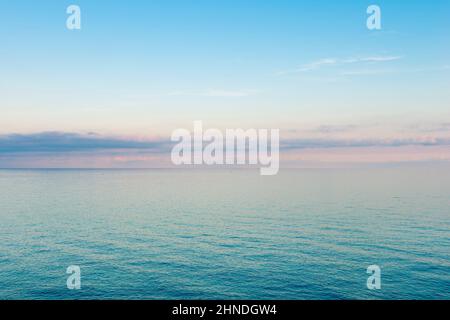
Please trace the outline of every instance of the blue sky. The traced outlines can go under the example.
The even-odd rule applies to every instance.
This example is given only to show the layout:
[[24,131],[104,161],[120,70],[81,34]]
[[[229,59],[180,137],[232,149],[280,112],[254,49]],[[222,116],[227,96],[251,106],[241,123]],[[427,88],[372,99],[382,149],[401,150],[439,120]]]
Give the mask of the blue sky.
[[[250,1],[160,0],[146,1],[10,1],[0,0],[0,135],[23,134],[35,135],[44,132],[94,133],[109,136],[125,136],[129,139],[148,138],[165,140],[175,128],[191,126],[194,120],[203,120],[206,126],[223,128],[246,127],[280,128],[285,139],[407,139],[447,138],[448,130],[443,130],[450,121],[450,41],[450,2],[446,1],[297,1]],[[66,8],[71,4],[80,5],[82,17],[82,30],[70,31],[65,28]],[[372,4],[380,5],[382,14],[382,31],[371,31],[366,28],[366,8]]]

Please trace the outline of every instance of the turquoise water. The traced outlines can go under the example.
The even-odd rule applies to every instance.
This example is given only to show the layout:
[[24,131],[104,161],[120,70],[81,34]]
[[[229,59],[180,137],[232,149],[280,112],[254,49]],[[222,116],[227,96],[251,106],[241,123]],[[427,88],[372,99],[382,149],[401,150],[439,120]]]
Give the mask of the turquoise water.
[[[228,170],[0,170],[0,299],[327,299],[450,299],[450,168],[446,166],[423,166],[416,167],[357,169],[284,170],[274,177],[260,177],[258,171]],[[66,288],[66,267],[77,264],[82,269],[82,289],[73,291]],[[382,268],[382,290],[368,290],[366,268],[374,263]]]

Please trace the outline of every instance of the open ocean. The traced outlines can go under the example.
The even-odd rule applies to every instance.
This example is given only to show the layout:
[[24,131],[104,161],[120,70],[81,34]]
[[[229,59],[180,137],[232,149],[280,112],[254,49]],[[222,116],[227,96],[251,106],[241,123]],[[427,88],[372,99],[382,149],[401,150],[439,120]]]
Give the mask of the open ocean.
[[[278,176],[264,177],[255,170],[0,170],[0,299],[450,299],[450,167],[445,164],[363,169],[325,169],[281,170]],[[68,290],[66,268],[71,265],[81,266],[82,290]],[[380,265],[382,286],[380,290],[369,290],[366,286],[368,265]]]

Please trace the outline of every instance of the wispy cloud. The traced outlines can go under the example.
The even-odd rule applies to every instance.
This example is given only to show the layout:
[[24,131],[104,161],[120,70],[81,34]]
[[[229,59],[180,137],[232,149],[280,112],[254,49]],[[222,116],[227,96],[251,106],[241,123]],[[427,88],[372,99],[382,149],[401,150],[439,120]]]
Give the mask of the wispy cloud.
[[323,59],[304,65],[293,71],[296,72],[304,72],[318,69],[325,66],[329,66],[338,64],[339,60],[332,58],[326,58],[328,59]]
[[211,90],[201,91],[175,91],[168,94],[171,96],[187,96],[210,97],[228,97],[230,98],[245,97],[257,94],[259,92],[256,90],[233,90],[213,89],[209,89]]
[[322,139],[318,138],[308,139],[293,139],[285,140],[280,142],[280,148],[287,150],[313,148],[318,148],[322,149],[333,148],[349,148],[372,147],[392,147],[415,146],[450,146],[450,138],[417,137],[419,138],[391,139],[347,139]]
[[410,129],[412,129],[418,132],[423,133],[428,133],[426,134],[433,133],[446,133],[450,134],[450,122],[441,122],[443,123],[427,124],[414,124],[410,126]]
[[319,60],[303,65],[296,69],[287,71],[282,71],[277,73],[278,75],[282,75],[300,73],[307,72],[320,69],[325,67],[336,66],[340,66],[354,64],[372,64],[385,62],[389,62],[399,60],[403,58],[402,56],[366,56],[368,57],[344,58],[346,59],[328,58]]
[[348,63],[368,62],[375,62],[373,63],[380,62],[386,62],[399,60],[403,58],[402,56],[372,56],[370,57],[360,58],[354,59],[350,59],[343,62]]
[[434,72],[438,72],[445,71],[450,69],[450,67],[442,66],[432,67],[415,68],[393,69],[364,69],[354,70],[342,71],[340,74],[343,76],[357,76],[372,75],[397,74],[408,74],[419,73]]
[[388,69],[378,69],[380,70],[372,69],[365,69],[361,70],[356,70],[344,71],[340,73],[341,75],[346,76],[353,76],[380,75],[392,73],[396,72],[394,71],[396,70]]
[[325,125],[320,125],[315,127],[302,129],[292,129],[284,130],[288,133],[293,134],[297,134],[297,135],[306,133],[319,134],[327,134],[342,133],[346,133],[354,131],[360,127],[358,125],[350,124],[327,124]]

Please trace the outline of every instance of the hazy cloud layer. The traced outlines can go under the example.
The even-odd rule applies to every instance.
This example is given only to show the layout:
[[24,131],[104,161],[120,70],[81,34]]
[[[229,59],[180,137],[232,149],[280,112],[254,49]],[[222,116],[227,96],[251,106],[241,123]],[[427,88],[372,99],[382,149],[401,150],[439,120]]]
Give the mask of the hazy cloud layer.
[[[33,134],[18,134],[0,135],[0,168],[157,168],[172,167],[170,153],[174,142],[163,139],[148,141],[130,138],[122,138],[102,136],[97,134],[83,134],[59,132],[45,132]],[[373,139],[317,138],[303,139],[293,138],[280,140],[280,157],[292,165],[302,165],[305,161],[328,162],[384,162],[388,163],[398,161],[445,161],[450,160],[450,138]],[[321,127],[321,132],[337,132],[352,128],[338,127]]]
[[65,152],[96,151],[109,150],[130,149],[137,150],[141,149],[156,152],[164,152],[170,150],[169,145],[170,141],[156,140],[158,141],[144,141],[101,136],[94,133],[87,134],[83,134],[60,132],[45,132],[33,134],[18,134],[0,135],[0,153],[24,153],[41,152],[60,153]]
[[[102,136],[94,133],[88,134],[83,134],[59,132],[45,132],[33,134],[12,134],[0,136],[0,154],[45,152],[50,153],[81,152],[92,152],[122,150],[146,151],[152,153],[162,153],[169,152],[174,143],[169,140],[153,140],[145,141],[134,139],[130,139]],[[342,139],[320,138],[298,139],[285,139],[280,142],[281,149],[328,148],[353,147],[390,147],[413,146],[450,146],[450,138],[440,138],[426,137],[424,138],[390,139]],[[332,127],[328,126],[319,127],[324,132],[330,133],[342,130],[353,129],[353,126]]]

